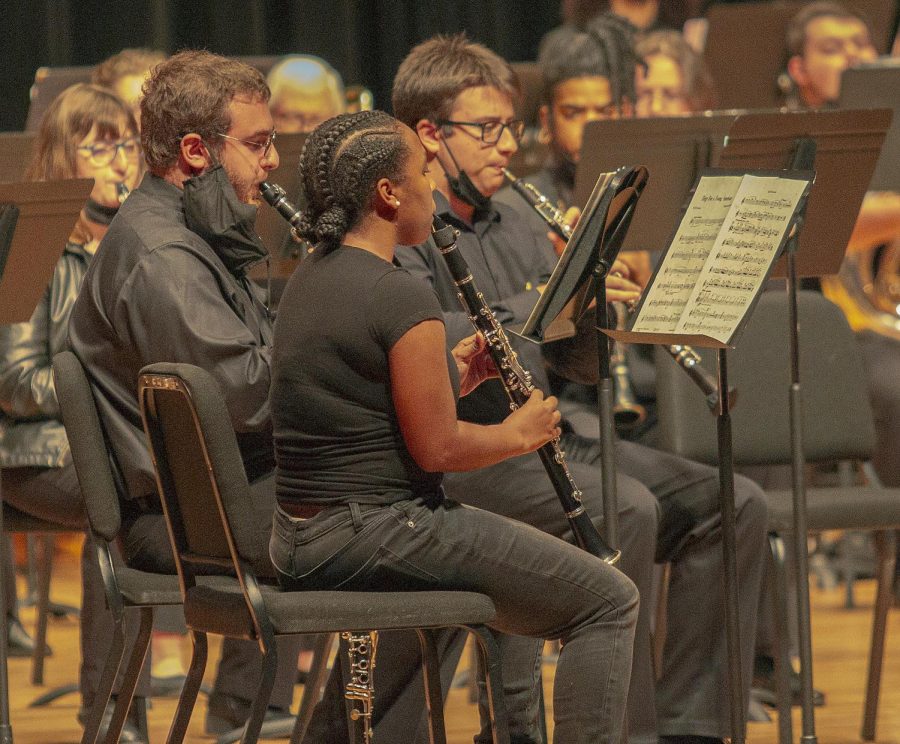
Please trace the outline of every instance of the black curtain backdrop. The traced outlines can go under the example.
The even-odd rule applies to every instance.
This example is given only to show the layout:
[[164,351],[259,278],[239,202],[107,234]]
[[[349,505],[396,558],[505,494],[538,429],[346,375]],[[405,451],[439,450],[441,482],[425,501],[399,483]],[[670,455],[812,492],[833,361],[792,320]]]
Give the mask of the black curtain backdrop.
[[0,38],[4,70],[0,74],[0,130],[15,131],[24,128],[28,105],[28,92],[39,66],[93,65],[126,47],[145,46],[171,53],[184,48],[205,48],[218,54],[243,56],[309,53],[324,57],[341,72],[347,84],[361,83],[373,91],[377,107],[390,111],[390,84],[401,60],[415,44],[435,34],[463,31],[511,61],[534,60],[541,35],[560,22],[559,0],[45,0],[1,0],[0,5]]

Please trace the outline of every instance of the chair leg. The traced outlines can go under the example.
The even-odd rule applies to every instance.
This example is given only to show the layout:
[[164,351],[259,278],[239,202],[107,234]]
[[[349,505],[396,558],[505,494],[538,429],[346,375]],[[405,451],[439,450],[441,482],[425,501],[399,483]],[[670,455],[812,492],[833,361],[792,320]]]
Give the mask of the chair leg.
[[115,622],[111,644],[97,690],[85,724],[81,744],[96,744],[99,735],[103,717],[111,696],[119,668],[124,658],[125,646],[125,636],[124,617],[120,607],[118,612],[113,612]]
[[775,533],[769,533],[768,540],[770,550],[769,555],[769,564],[773,601],[775,640],[777,648],[775,655],[776,692],[779,733],[779,744],[792,744],[792,721],[791,714],[792,694],[790,688],[790,662],[787,604],[787,582],[785,564],[785,546],[781,536]]
[[247,720],[244,732],[243,744],[256,744],[259,737],[260,732],[274,685],[277,668],[277,648],[274,637],[270,637],[262,640],[263,650],[260,680],[248,720]]
[[507,714],[503,688],[500,653],[497,643],[490,629],[485,626],[465,626],[475,637],[479,653],[479,667],[484,676],[487,699],[491,722],[493,744],[510,744]]
[[208,655],[208,643],[206,634],[190,630],[193,648],[190,664],[167,739],[167,744],[182,744],[185,736],[196,701],[206,666]]
[[139,627],[116,700],[115,706],[105,737],[106,744],[117,744],[129,710],[150,643],[152,627],[153,611],[151,607],[140,607],[139,612]]
[[894,532],[886,529],[874,532],[877,556],[877,589],[873,617],[873,627],[868,669],[863,723],[861,737],[866,741],[874,741],[882,670],[888,612],[892,602],[892,587],[896,563],[896,546]]
[[661,674],[663,655],[667,626],[667,610],[669,581],[671,570],[671,563],[664,563],[659,573],[659,585],[656,597],[655,622],[653,633],[653,653],[654,673],[657,680]]
[[41,557],[38,563],[37,582],[37,596],[35,646],[32,662],[32,685],[44,685],[44,660],[46,655],[47,641],[47,622],[50,609],[49,591],[55,540],[52,535],[40,535]]
[[290,740],[290,744],[301,744],[304,740],[315,707],[322,696],[328,673],[328,661],[335,637],[334,633],[321,633],[316,636],[312,664],[309,672],[295,723]]
[[433,631],[426,629],[417,629],[422,653],[422,662],[425,699],[429,725],[429,744],[446,744],[446,736],[440,675],[440,665]]

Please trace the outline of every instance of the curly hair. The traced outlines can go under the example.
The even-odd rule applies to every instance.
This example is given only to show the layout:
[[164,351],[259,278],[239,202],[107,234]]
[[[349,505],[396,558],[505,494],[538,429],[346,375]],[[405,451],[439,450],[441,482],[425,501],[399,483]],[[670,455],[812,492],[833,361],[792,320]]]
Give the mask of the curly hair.
[[299,167],[301,194],[307,206],[297,230],[303,238],[314,244],[321,244],[326,251],[338,247],[346,233],[356,225],[367,210],[376,183],[380,178],[398,179],[409,153],[401,132],[400,122],[387,114],[379,111],[365,111],[340,115],[321,124],[308,138],[301,154]]
[[636,67],[641,63],[634,49],[635,28],[626,20],[611,13],[603,13],[589,20],[584,27],[562,26],[547,36],[542,44],[538,61],[542,69],[544,102],[551,104],[557,86],[567,80],[583,77],[602,77],[609,81],[614,104],[620,104],[626,100],[634,101],[634,80]]
[[485,46],[471,41],[463,33],[449,36],[437,35],[415,46],[399,66],[392,88],[392,103],[394,114],[400,121],[412,128],[422,119],[436,121],[448,118],[459,94],[469,88],[483,86],[495,88],[515,102],[521,94],[519,79],[508,62]]
[[213,149],[221,146],[221,134],[227,132],[231,124],[229,106],[234,97],[245,96],[254,101],[269,102],[269,89],[262,74],[247,64],[201,50],[181,51],[155,67],[151,76],[144,85],[141,103],[141,135],[143,151],[148,168],[156,175],[162,175],[177,162],[181,137],[195,131]]

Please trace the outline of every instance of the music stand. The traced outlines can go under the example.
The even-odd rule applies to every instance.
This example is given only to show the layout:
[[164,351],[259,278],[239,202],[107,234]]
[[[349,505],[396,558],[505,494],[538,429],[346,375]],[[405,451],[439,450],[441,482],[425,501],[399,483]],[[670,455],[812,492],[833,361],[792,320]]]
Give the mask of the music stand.
[[609,327],[605,281],[619,251],[632,220],[635,208],[648,180],[648,170],[641,165],[630,168],[621,168],[598,178],[580,220],[546,286],[524,326],[517,335],[539,344],[550,339],[548,333],[564,308],[571,303],[575,304],[575,313],[580,315],[588,308],[592,283],[597,341],[598,380],[597,385],[601,448],[601,471],[604,506],[604,523],[607,543],[614,549],[618,548],[618,517],[614,454],[615,430],[613,419],[613,390],[610,366],[609,342],[602,332]]
[[0,183],[18,182],[23,180],[27,165],[31,158],[33,146],[36,135],[30,132],[2,132],[0,136]]
[[889,191],[900,192],[900,95],[900,59],[888,58],[845,70],[842,75],[839,102],[839,108],[846,109],[882,108],[893,110],[893,119],[884,141],[876,169],[869,186],[869,191]]
[[[772,276],[786,276],[790,311],[791,376],[789,402],[793,461],[792,478],[794,501],[794,550],[797,569],[798,619],[803,731],[801,741],[812,744],[816,741],[813,701],[812,660],[808,571],[805,481],[802,435],[802,399],[799,372],[797,289],[799,276],[820,276],[835,273],[839,267],[891,119],[891,111],[879,109],[864,111],[812,111],[777,114],[749,114],[739,117],[730,131],[719,161],[720,167],[816,169],[816,182],[795,233],[785,246],[785,256],[775,267]],[[779,711],[779,726],[786,741],[791,739],[790,709]],[[784,660],[778,660],[779,666],[784,667]]]
[[[90,178],[66,181],[0,184],[0,251],[0,275],[0,325],[28,321],[52,275],[65,243],[90,192],[93,182]],[[7,655],[7,641],[5,630],[0,637],[0,744],[12,744],[13,737],[9,713]],[[0,618],[6,618],[5,592],[0,589]],[[0,536],[3,532],[2,484],[0,484]],[[0,588],[6,578],[2,574],[5,561],[0,561]]]
[[738,112],[719,112],[714,114],[648,119],[624,119],[589,122],[583,130],[583,142],[575,183],[575,202],[579,207],[585,204],[599,174],[614,170],[623,162],[640,162],[653,174],[636,209],[634,218],[621,250],[659,250],[669,241],[672,226],[678,223],[685,198],[701,169],[710,166],[720,150],[725,137]]

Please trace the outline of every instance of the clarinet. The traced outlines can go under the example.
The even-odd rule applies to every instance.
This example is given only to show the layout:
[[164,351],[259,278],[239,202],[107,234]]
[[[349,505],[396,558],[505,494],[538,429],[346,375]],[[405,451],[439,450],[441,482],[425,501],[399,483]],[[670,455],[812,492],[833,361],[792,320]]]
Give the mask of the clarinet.
[[[433,220],[432,236],[450,271],[462,306],[475,327],[485,338],[488,350],[497,369],[513,410],[523,405],[535,388],[530,373],[522,367],[502,327],[477,287],[466,262],[456,247],[458,232],[435,216]],[[543,445],[537,452],[557,494],[579,547],[612,565],[618,562],[621,552],[610,547],[597,530],[584,508],[581,492],[575,483],[567,466],[564,453],[558,438]]]
[[[563,213],[533,185],[515,177],[509,170],[504,168],[503,173],[510,182],[512,187],[537,213],[545,222],[550,230],[567,242],[574,231],[565,221]],[[706,397],[707,404],[712,411],[716,410],[718,403],[718,388],[716,378],[701,366],[701,356],[689,345],[669,345],[663,347],[681,369],[685,371]]]

